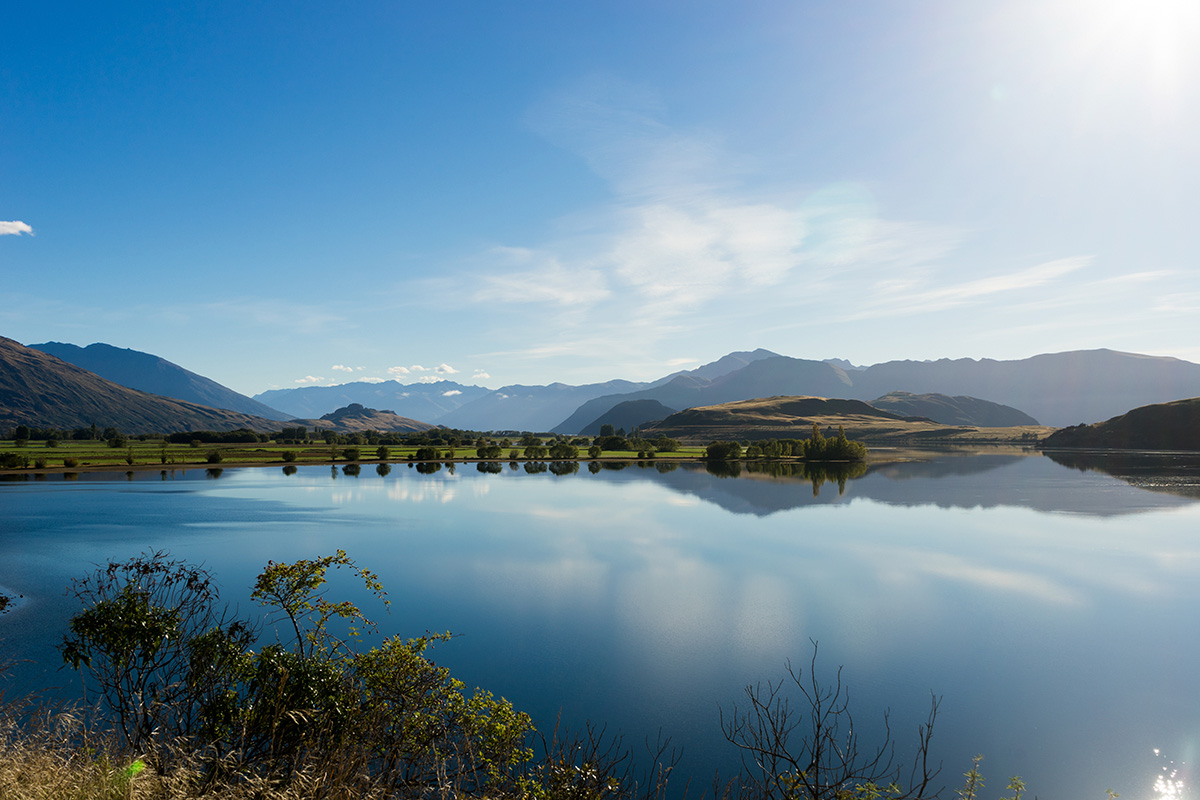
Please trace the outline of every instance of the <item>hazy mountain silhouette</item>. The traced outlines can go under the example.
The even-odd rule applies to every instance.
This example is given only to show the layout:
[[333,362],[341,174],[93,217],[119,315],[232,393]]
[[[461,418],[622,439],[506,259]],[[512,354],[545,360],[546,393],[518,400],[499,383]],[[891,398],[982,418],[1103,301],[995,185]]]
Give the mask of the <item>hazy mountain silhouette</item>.
[[[495,390],[447,381],[425,384],[355,382],[337,386],[271,390],[249,398],[153,355],[96,344],[84,348],[52,342],[35,346],[121,384],[203,405],[236,410],[278,420],[316,418],[354,403],[368,408],[393,408],[398,416],[462,429],[551,431],[568,434],[580,432],[623,402],[652,400],[672,410],[778,396],[810,396],[878,401],[907,415],[924,416],[946,424],[989,426],[1029,424],[1030,418],[1055,427],[1107,419],[1134,408],[1200,396],[1200,365],[1186,361],[1105,350],[1075,351],[1009,361],[963,359],[930,361],[893,361],[861,368],[839,359],[816,361],[782,356],[763,349],[735,352],[695,369],[676,372],[649,383],[618,380],[580,386],[555,383],[544,386],[512,385]],[[918,407],[910,396],[902,409],[898,393],[925,396]]]
[[965,396],[1009,407],[1056,428],[1074,423],[1105,419],[1138,406],[1200,396],[1200,365],[1173,358],[1148,356],[1101,349],[1041,355],[1014,361],[979,360],[897,361],[846,370],[836,364],[781,357],[764,358],[713,380],[685,373],[665,383],[622,395],[607,395],[594,398],[551,430],[573,434],[623,400],[653,399],[673,408],[685,408],[782,395],[804,395],[869,401],[895,392]]
[[561,383],[553,383],[545,386],[533,385],[509,385],[482,396],[437,420],[438,424],[453,428],[477,430],[534,431],[540,432],[548,430],[549,426],[582,404],[598,395],[633,391],[647,385],[620,380],[602,383],[573,386]]
[[[502,387],[435,421],[450,428],[545,431],[576,433],[620,402],[643,399],[641,392],[664,390],[670,395],[673,386],[686,394],[686,387],[707,385],[734,371],[742,370],[760,360],[777,356],[769,351],[760,349],[750,352],[734,352],[692,370],[679,371],[649,383],[618,380],[579,386],[556,383],[544,386],[514,385]],[[596,406],[592,401],[602,397],[617,397],[613,402],[603,402]],[[687,405],[674,403],[654,397],[668,407],[681,408]],[[575,430],[562,430],[568,424],[561,421],[569,417]],[[595,413],[587,416],[591,408],[598,408]]]
[[646,423],[663,420],[676,411],[656,401],[647,399],[626,401],[618,404],[580,431],[581,435],[598,436],[603,425],[611,424],[615,430],[623,430],[630,432]]
[[[760,349],[752,354],[736,354],[759,356],[742,366],[711,378],[710,364],[686,373],[678,373],[668,381],[642,390],[620,395],[602,395],[586,403],[550,430],[559,433],[574,434],[618,404],[630,400],[654,400],[668,407],[682,409],[719,404],[735,400],[784,395],[808,395],[844,398],[852,385],[847,373],[839,367],[825,362],[796,359],[772,354]],[[726,365],[736,366],[735,360]]]
[[895,391],[971,396],[1014,407],[1053,427],[1104,420],[1139,406],[1200,396],[1200,365],[1174,358],[1147,356],[1103,349],[1040,355],[1021,360],[1007,361],[961,359],[926,362],[896,361],[874,365],[854,374],[854,398],[867,399]]
[[276,420],[287,420],[289,415],[155,355],[130,349],[119,348],[103,343],[95,343],[85,347],[59,342],[48,342],[29,346],[87,370],[115,383],[145,392],[220,409],[226,409]]
[[26,347],[13,340],[0,337],[0,429],[20,425],[72,429],[91,426],[114,427],[131,434],[196,430],[226,431],[242,428],[265,432],[279,429],[278,421],[159,396],[120,385],[42,351]]
[[447,414],[472,401],[488,394],[492,391],[484,387],[464,385],[453,381],[407,384],[390,380],[381,382],[354,382],[333,386],[316,386],[269,390],[255,395],[254,399],[267,403],[286,412],[294,418],[314,419],[340,408],[356,403],[369,408],[389,408],[399,415],[435,423]]

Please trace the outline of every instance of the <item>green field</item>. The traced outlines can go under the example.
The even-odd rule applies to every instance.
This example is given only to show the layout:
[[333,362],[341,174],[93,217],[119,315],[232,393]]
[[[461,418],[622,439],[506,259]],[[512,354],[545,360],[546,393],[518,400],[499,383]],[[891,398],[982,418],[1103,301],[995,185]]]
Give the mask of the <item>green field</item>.
[[[320,442],[297,444],[275,442],[174,444],[156,440],[130,440],[122,447],[111,447],[103,440],[62,440],[52,447],[34,439],[20,446],[12,440],[0,440],[0,455],[13,454],[28,460],[28,466],[0,466],[0,471],[57,471],[199,466],[302,465],[306,464],[404,462],[415,460],[419,448],[414,445],[388,445],[386,459],[379,459],[376,447],[368,445],[330,445]],[[435,446],[438,461],[471,461],[480,459],[474,446]],[[693,460],[705,456],[702,447],[684,447],[674,452],[654,453],[654,459]],[[638,451],[603,451],[602,460],[637,460]],[[524,458],[521,447],[505,448],[500,461],[547,460]],[[580,449],[580,460],[587,460],[587,447]],[[518,454],[516,458],[509,458],[514,448]],[[357,451],[357,458],[351,457],[353,449]]]

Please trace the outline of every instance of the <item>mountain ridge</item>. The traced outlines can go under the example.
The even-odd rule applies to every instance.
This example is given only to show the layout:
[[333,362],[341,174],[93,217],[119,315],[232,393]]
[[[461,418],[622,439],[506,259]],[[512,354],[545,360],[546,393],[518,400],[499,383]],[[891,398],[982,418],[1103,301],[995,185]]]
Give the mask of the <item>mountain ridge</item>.
[[0,337],[0,428],[19,425],[72,429],[92,426],[114,427],[131,434],[200,430],[228,431],[243,428],[263,432],[279,429],[278,421],[159,396],[123,386],[42,351],[27,347],[11,339]]
[[28,345],[32,349],[42,351],[120,385],[152,394],[221,409],[282,421],[289,419],[287,414],[226,387],[209,378],[190,371],[157,355],[102,343],[94,343],[84,347],[72,344],[54,341]]

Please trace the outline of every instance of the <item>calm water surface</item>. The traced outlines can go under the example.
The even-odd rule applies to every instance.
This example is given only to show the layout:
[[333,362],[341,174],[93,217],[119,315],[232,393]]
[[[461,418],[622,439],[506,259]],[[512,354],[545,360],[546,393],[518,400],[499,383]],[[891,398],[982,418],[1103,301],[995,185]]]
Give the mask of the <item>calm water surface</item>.
[[[325,467],[262,469],[95,475],[0,483],[0,587],[24,597],[0,622],[10,652],[28,660],[7,690],[78,685],[54,651],[73,606],[62,589],[94,564],[161,547],[215,571],[227,598],[250,612],[249,587],[265,562],[314,557],[341,548],[379,573],[394,603],[380,621],[387,632],[452,631],[461,635],[433,655],[464,680],[507,697],[544,727],[593,719],[625,732],[633,745],[661,730],[684,750],[680,771],[703,780],[736,766],[736,755],[720,734],[719,708],[730,709],[747,683],[779,678],[788,659],[805,667],[818,640],[818,669],[831,677],[839,664],[860,726],[868,737],[886,707],[902,744],[927,711],[931,691],[943,698],[933,744],[951,786],[979,752],[994,795],[1017,772],[1041,798],[1102,798],[1108,786],[1127,798],[1192,797],[1191,765],[1200,753],[1200,468],[1188,458],[1056,462],[1038,455],[951,456],[872,468],[864,475],[816,486],[802,476],[754,474],[717,478],[695,464],[664,472],[650,466],[563,475],[509,469],[486,475],[470,464],[426,474],[400,464],[384,477],[366,465],[358,477]],[[1186,786],[1175,794],[1160,783],[1173,772]]]

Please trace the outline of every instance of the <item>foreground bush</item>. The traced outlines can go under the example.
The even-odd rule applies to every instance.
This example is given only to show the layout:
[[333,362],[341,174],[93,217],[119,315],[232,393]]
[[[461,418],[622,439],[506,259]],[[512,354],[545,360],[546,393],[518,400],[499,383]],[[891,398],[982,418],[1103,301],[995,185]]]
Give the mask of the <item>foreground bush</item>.
[[[385,606],[388,600],[376,576],[339,551],[334,555],[287,564],[269,563],[257,580],[251,597],[266,608],[268,623],[284,632],[263,638],[256,626],[225,611],[209,572],[158,552],[102,567],[72,587],[85,608],[72,618],[61,649],[66,663],[89,674],[91,717],[69,710],[38,715],[5,705],[0,693],[0,797],[85,798],[439,798],[480,797],[519,800],[664,800],[676,759],[666,740],[649,744],[648,758],[635,759],[618,737],[589,726],[580,732],[537,733],[526,715],[484,690],[471,691],[428,658],[430,648],[451,638],[449,633],[385,639],[377,647],[363,647],[358,632],[376,628],[355,604],[326,599],[328,570],[350,570]],[[816,643],[808,674],[790,668],[784,681],[747,687],[744,702],[721,717],[725,736],[743,755],[743,770],[731,780],[669,793],[725,800],[844,800],[872,798],[919,800],[941,796],[929,747],[939,702],[935,697],[927,720],[917,728],[915,759],[899,763],[885,714],[885,741],[868,746],[859,741],[839,674],[829,685],[816,680]],[[976,760],[958,797],[983,800]],[[1019,799],[1024,784],[1014,778],[1008,789]]]
[[513,768],[532,757],[526,742],[532,727],[528,717],[485,691],[464,692],[465,686],[426,658],[427,648],[450,637],[447,632],[410,639],[389,638],[370,650],[360,647],[359,632],[376,627],[352,602],[330,602],[323,593],[329,569],[349,569],[386,605],[386,596],[376,577],[340,552],[334,555],[287,564],[270,563],[259,576],[252,595],[285,634],[263,644],[254,625],[232,617],[220,607],[213,577],[205,570],[156,553],[109,565],[74,583],[74,592],[86,608],[72,619],[61,649],[66,663],[90,673],[91,699],[100,723],[117,737],[120,751],[143,753],[157,771],[169,772],[178,761],[196,765],[212,780],[259,778],[290,782],[308,771],[334,764],[361,790],[382,790],[397,796],[450,782],[461,791],[475,793],[504,787],[513,780]]

